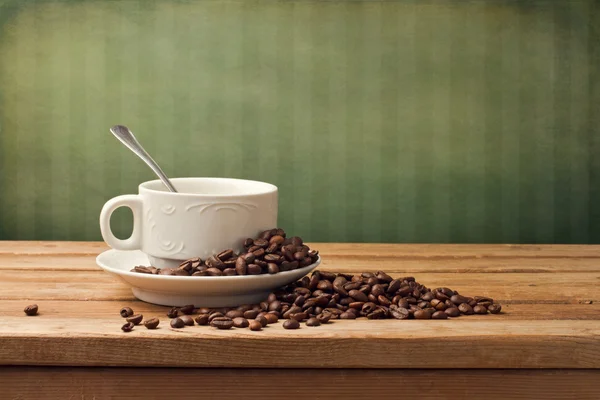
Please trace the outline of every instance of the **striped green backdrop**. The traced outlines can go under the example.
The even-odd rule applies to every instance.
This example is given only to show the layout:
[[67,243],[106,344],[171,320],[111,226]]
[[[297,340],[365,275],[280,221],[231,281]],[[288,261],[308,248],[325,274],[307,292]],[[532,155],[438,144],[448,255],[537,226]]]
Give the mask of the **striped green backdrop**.
[[[312,241],[600,243],[600,7],[596,1],[210,1],[65,1],[0,0],[0,239],[99,240],[98,215],[103,202],[116,195],[135,192],[139,182],[153,178],[151,171],[107,133],[115,123],[127,124],[171,176],[229,176],[269,181],[280,187],[280,225]],[[122,237],[130,230],[129,214],[122,210],[113,223]]]

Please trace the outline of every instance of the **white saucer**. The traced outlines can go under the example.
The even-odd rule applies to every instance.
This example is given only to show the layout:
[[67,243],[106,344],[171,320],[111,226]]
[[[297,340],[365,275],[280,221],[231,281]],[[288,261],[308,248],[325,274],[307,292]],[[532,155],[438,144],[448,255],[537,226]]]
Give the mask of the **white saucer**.
[[267,274],[239,276],[199,277],[157,275],[137,273],[129,271],[135,266],[140,265],[149,266],[148,258],[146,254],[138,250],[130,251],[123,251],[111,249],[99,254],[96,259],[97,264],[106,271],[118,277],[125,283],[130,286],[135,297],[143,301],[155,304],[169,306],[180,306],[192,304],[198,307],[231,307],[243,304],[254,304],[265,300],[269,293],[280,287],[284,286],[301,278],[316,268],[320,263],[320,257],[316,262],[309,266],[290,271],[281,272],[273,275]]

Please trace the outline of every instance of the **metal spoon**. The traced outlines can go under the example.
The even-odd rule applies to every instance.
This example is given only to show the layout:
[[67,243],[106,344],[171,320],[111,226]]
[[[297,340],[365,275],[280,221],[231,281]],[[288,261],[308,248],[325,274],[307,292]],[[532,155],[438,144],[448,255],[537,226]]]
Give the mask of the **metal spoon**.
[[164,184],[172,192],[177,192],[177,191],[168,178],[158,165],[139,143],[131,131],[127,127],[120,125],[115,125],[110,130],[113,135],[141,159],[151,168]]

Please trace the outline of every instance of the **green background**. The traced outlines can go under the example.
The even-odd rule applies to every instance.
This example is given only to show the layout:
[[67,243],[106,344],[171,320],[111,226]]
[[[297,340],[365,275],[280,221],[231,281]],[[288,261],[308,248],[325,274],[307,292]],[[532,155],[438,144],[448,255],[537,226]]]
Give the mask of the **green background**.
[[[136,192],[138,183],[154,178],[150,170],[109,135],[108,128],[116,123],[127,124],[170,176],[225,176],[265,180],[280,187],[280,226],[311,241],[433,242],[600,243],[600,5],[594,1],[159,1],[0,1],[0,239],[100,240],[98,215],[103,202],[116,195]],[[112,223],[122,237],[130,231],[130,213],[121,210]]]

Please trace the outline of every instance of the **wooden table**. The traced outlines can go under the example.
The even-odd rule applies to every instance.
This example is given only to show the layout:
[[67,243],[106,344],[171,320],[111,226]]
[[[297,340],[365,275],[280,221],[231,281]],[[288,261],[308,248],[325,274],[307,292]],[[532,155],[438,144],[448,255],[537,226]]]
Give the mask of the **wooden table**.
[[[181,399],[231,397],[266,399],[297,398],[418,398],[455,399],[466,398],[505,399],[515,397],[523,399],[600,399],[600,246],[313,244],[323,255],[322,269],[353,273],[383,269],[394,277],[410,275],[429,287],[448,286],[467,295],[488,295],[503,303],[504,314],[466,317],[441,321],[428,320],[338,321],[320,327],[286,331],[277,323],[258,333],[247,330],[222,331],[198,326],[177,330],[170,329],[164,308],[135,301],[127,287],[95,266],[95,256],[106,248],[103,243],[43,242],[0,242],[0,397],[18,399],[52,397],[85,399],[116,398],[146,398],[163,395]],[[147,317],[160,316],[161,328],[152,332],[141,327],[128,334],[121,332],[118,310],[127,304]],[[23,307],[34,302],[41,308],[37,317],[25,317]]]

